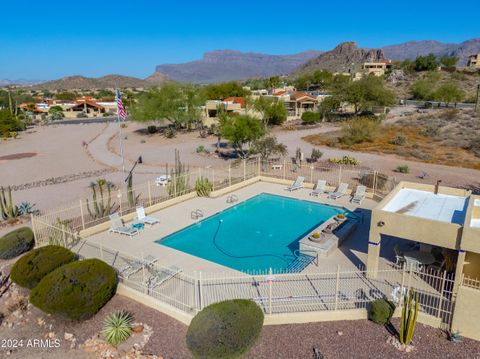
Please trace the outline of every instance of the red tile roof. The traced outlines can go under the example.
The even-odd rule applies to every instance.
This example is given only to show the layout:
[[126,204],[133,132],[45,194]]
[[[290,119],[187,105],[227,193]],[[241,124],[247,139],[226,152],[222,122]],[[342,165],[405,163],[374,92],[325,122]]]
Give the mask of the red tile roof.
[[226,102],[231,102],[235,103],[240,104],[243,109],[245,106],[245,98],[243,97],[229,97],[223,100]]

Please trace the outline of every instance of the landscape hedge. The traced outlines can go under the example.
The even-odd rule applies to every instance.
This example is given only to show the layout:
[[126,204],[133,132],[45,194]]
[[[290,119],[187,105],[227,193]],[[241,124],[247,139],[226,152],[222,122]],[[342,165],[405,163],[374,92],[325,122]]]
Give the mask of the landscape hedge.
[[69,263],[57,269],[46,275],[32,291],[30,295],[30,301],[32,304],[46,313],[55,314],[77,321],[88,319],[97,313],[112,297],[115,293],[117,285],[117,278],[116,271],[110,266],[101,260],[95,259],[88,259]]
[[13,266],[10,275],[12,281],[21,286],[27,288],[32,289],[39,283],[41,279],[54,270],[66,264],[76,260],[76,255],[72,252],[64,247],[53,245],[50,245],[35,249],[18,260]]
[[186,340],[189,349],[195,358],[238,358],[248,351],[257,339],[261,331],[263,324],[264,316],[260,307],[252,301],[241,299],[225,301],[213,304],[205,308],[194,317],[188,329]]
[[19,256],[19,255],[28,251],[33,248],[34,244],[34,235],[32,231],[29,227],[22,227],[10,232],[1,238],[0,239],[0,259],[10,259]]
[[369,307],[368,318],[375,323],[384,325],[389,324],[395,309],[395,305],[392,302],[385,299],[378,299],[372,302],[371,302]]

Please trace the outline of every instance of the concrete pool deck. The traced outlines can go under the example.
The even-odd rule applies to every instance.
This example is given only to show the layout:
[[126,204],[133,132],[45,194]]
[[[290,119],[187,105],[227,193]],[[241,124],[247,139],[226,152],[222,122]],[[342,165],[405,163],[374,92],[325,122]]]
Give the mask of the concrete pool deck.
[[[174,266],[182,268],[185,274],[192,275],[196,272],[219,274],[241,274],[237,270],[155,243],[155,241],[197,222],[191,218],[191,212],[197,209],[202,209],[205,218],[257,195],[262,192],[327,204],[346,208],[351,211],[362,209],[362,215],[368,215],[370,209],[377,205],[376,201],[366,198],[360,206],[350,203],[350,196],[346,196],[337,200],[328,199],[326,194],[317,197],[308,196],[312,189],[300,189],[292,192],[286,191],[284,185],[262,182],[258,182],[227,194],[214,198],[196,197],[178,204],[166,208],[149,215],[160,220],[160,225],[148,226],[137,235],[132,238],[123,235],[106,232],[99,233],[87,238],[87,242],[136,257],[154,256],[160,259],[158,263],[164,266]],[[343,270],[357,269],[359,264],[365,263],[367,244],[369,219],[362,217],[362,222],[354,233],[337,249],[327,258],[320,258],[318,265],[311,264],[302,272],[335,270],[339,264]],[[239,200],[235,203],[227,203],[226,199],[230,194],[235,194]],[[78,249],[80,254],[88,256],[89,246],[85,245]]]

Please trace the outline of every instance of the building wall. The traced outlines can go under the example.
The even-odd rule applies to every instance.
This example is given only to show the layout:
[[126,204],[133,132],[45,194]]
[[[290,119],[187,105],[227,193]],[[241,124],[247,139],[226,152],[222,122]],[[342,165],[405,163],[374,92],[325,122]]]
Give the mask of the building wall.
[[454,312],[452,327],[452,331],[459,331],[462,336],[478,340],[480,340],[480,306],[478,305],[480,302],[480,290],[460,285],[458,290]]
[[470,57],[469,58],[468,66],[471,67],[480,68],[480,54],[477,54]]
[[467,277],[474,279],[480,279],[480,253],[468,252],[466,252],[465,260],[463,270],[464,275]]

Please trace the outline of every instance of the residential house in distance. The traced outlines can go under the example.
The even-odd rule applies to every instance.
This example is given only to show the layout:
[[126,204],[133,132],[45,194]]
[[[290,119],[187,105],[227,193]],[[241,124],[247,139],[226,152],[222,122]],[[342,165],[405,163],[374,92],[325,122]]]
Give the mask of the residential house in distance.
[[203,108],[204,125],[209,126],[216,122],[218,118],[218,113],[220,109],[227,113],[244,114],[246,113],[245,98],[241,97],[229,97],[223,100],[208,100]]
[[478,54],[474,54],[469,56],[467,66],[469,67],[476,68],[480,68],[480,53]]
[[365,62],[362,66],[362,70],[369,75],[382,76],[384,75],[386,71],[392,68],[392,62],[389,60],[385,61],[377,62]]

